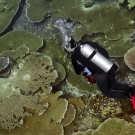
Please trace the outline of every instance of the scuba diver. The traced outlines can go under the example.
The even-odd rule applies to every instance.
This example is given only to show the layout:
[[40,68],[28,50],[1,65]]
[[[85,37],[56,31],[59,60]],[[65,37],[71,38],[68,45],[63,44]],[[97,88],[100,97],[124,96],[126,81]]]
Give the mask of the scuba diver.
[[76,42],[72,39],[71,38],[70,45],[66,50],[70,56],[72,63],[74,69],[76,74],[79,75],[83,72],[83,74],[87,79],[88,77],[88,81],[92,83],[97,83],[98,86],[101,92],[106,96],[113,98],[123,98],[127,97],[128,98],[132,98],[133,95],[135,95],[135,92],[134,87],[129,87],[128,85],[117,82],[115,78],[115,74],[118,69],[118,66],[109,60],[109,56],[106,50],[100,46],[96,43],[88,41],[84,42]]
[[76,42],[71,38],[72,36],[72,32],[74,31],[72,22],[67,22],[67,21],[63,19],[59,19],[55,22],[54,26],[58,28],[60,31],[61,36],[63,40],[63,45],[64,49],[68,54],[68,56],[70,56],[74,70],[77,75],[80,75],[82,71],[83,73],[83,74],[87,79],[88,77],[88,81],[92,83],[97,83],[97,85],[102,93],[106,96],[113,98],[128,98],[132,99],[132,95],[133,97],[135,94],[135,88],[133,87],[129,87],[128,85],[117,82],[115,78],[115,74],[118,69],[118,66],[109,60],[109,56],[107,51],[96,43],[94,42],[87,41],[85,42]]

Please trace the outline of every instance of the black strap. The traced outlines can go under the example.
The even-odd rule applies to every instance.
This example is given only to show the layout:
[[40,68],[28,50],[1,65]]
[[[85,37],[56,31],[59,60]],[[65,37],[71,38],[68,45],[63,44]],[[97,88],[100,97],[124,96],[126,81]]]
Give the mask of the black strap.
[[97,52],[97,50],[96,48],[88,58],[90,61],[92,59]]

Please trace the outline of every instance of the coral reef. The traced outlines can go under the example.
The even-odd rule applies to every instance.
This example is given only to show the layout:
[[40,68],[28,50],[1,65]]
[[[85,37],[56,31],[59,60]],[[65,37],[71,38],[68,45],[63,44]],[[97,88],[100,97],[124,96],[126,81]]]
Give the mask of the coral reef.
[[24,46],[26,45],[16,48],[18,49],[13,50],[3,51],[0,55],[0,57],[7,57],[8,56],[10,60],[15,61],[19,58],[23,58],[25,55],[29,53],[29,48],[27,47]]
[[124,60],[127,66],[133,71],[135,71],[135,60],[134,62],[135,54],[135,47],[132,48],[127,51],[127,53],[125,53],[124,58]]
[[6,68],[7,68],[10,62],[10,61],[9,57],[0,57],[0,72],[4,70]]
[[[72,85],[74,90],[76,89],[81,90],[87,92],[93,92],[94,90],[98,90],[98,89],[97,85],[93,84],[94,85],[88,84],[88,83],[86,79],[81,76],[83,75],[76,75],[73,69],[71,62],[69,58],[67,58],[67,55],[65,51],[63,51],[63,49],[60,44],[55,41],[57,40],[48,40],[46,41],[46,45],[45,49],[41,51],[41,52],[46,54],[50,56],[58,62],[62,64],[64,67],[66,71],[67,75],[66,74],[66,79],[67,83]],[[68,89],[71,91],[69,88]]]
[[128,5],[126,6],[130,9],[133,8],[135,5],[135,1],[133,0],[118,0],[119,3],[123,3],[123,2],[127,1]]
[[130,35],[131,41],[135,41],[135,29]]
[[66,76],[66,72],[65,69],[62,64],[59,63],[53,60],[53,64],[54,68],[57,72],[58,76],[55,81],[52,85],[54,86],[55,84],[55,86],[59,84],[60,82],[64,80]]
[[93,129],[88,129],[88,130],[84,132],[82,131],[77,132],[75,133],[70,134],[72,135],[92,135]]
[[115,134],[131,135],[130,134],[134,135],[135,133],[135,125],[131,123],[129,123],[121,119],[115,118],[110,118],[108,119],[99,126],[99,128],[97,128],[94,132],[93,130],[92,135],[102,135],[113,134],[117,135]]
[[0,1],[0,21],[1,19],[0,24],[0,33],[2,33],[8,26],[11,22],[13,18],[16,14],[18,10],[19,6],[19,2],[20,4],[21,0],[14,0],[11,2],[10,0],[6,1],[8,0],[2,0],[4,1]]
[[[66,19],[70,19],[69,18],[75,22],[79,22],[81,24],[80,27],[77,28],[74,35],[73,36],[75,40],[80,40],[82,36],[86,34],[90,35],[94,33],[98,33],[99,32],[107,34],[110,30],[114,29],[127,28],[131,21],[132,21],[133,15],[128,13],[129,12],[125,10],[125,8],[119,6],[117,3],[111,2],[104,4],[99,3],[101,4],[96,3],[91,6],[86,6],[91,4],[90,3],[92,2],[88,1],[68,1],[68,2],[65,0],[59,3],[57,0],[51,1],[42,1],[38,2],[29,0],[27,0],[27,2],[29,5],[29,7],[27,9],[27,16],[31,22],[37,22],[42,21],[46,14],[47,16],[49,13],[54,21],[60,17],[62,17]],[[65,11],[67,10],[67,7],[72,7],[69,12]],[[117,18],[123,18],[121,19],[117,21]],[[100,13],[100,14],[97,13],[101,12]],[[103,26],[100,25],[103,24]],[[107,17],[102,17],[105,16]],[[40,9],[39,7],[40,5]],[[96,17],[95,15],[96,13]],[[94,14],[94,18],[93,16]]]
[[6,98],[0,100],[0,126],[5,129],[8,129],[9,131],[14,129],[14,128],[19,126],[19,127],[23,125],[24,121],[25,120],[23,120],[25,116],[30,116],[33,114],[27,111],[26,112],[26,108],[28,108],[35,109],[38,114],[41,115],[45,112],[47,107],[48,107],[48,103],[43,104],[39,104],[39,100],[38,96],[26,96],[19,94],[15,94],[8,97],[4,97]]
[[26,2],[28,5],[26,15],[29,20],[29,21],[34,22],[39,22],[43,20],[47,13],[49,13],[49,11],[46,12],[46,8],[50,7],[51,8],[50,6],[52,1],[46,1],[42,0],[38,1],[34,0],[26,0]]
[[[134,125],[128,122],[135,122],[134,111],[132,107],[131,101],[111,99],[104,96],[100,93],[96,94],[97,90],[98,90],[97,85],[88,84],[86,79],[81,76],[83,75],[77,76],[74,72],[70,59],[68,59],[66,54],[61,46],[62,42],[59,39],[58,31],[51,24],[60,17],[65,18],[65,22],[69,22],[66,26],[67,32],[66,34],[74,38],[76,41],[83,40],[93,41],[98,43],[108,51],[109,55],[119,61],[120,68],[117,74],[117,79],[130,85],[134,85],[135,75],[125,64],[129,63],[129,64],[134,70],[134,57],[132,53],[127,59],[128,52],[129,49],[134,51],[134,29],[135,25],[134,18],[135,10],[130,10],[126,9],[125,4],[128,4],[128,8],[130,9],[135,6],[135,2],[132,0],[118,0],[120,1],[112,0],[101,1],[93,0],[75,1],[67,0],[60,1],[56,0],[28,0],[24,1],[16,0],[0,0],[0,16],[1,20],[0,25],[0,33],[2,33],[0,39],[0,77],[4,75],[6,77],[0,79],[0,135],[23,135],[25,134],[42,135],[46,134],[51,135],[95,135],[122,134],[126,135],[135,134]],[[9,25],[15,15],[15,14],[20,15],[11,26],[15,31],[8,32],[4,31]],[[24,9],[18,11],[19,6]],[[70,12],[66,12],[68,8]],[[123,61],[123,55],[124,57],[125,63]],[[7,31],[11,31],[8,28]],[[38,50],[41,53],[37,53]],[[114,117],[116,117],[122,118],[120,119]]]
[[126,77],[125,78],[126,85],[127,84],[130,86],[134,86],[135,84],[135,73],[127,73]]
[[26,16],[26,8],[29,6],[27,5],[29,4],[25,3],[22,8],[22,10],[19,17],[15,19],[17,20],[15,22],[12,26],[13,30],[27,30],[29,32],[35,33],[43,38],[49,39],[53,37],[54,33],[54,28],[51,28],[52,21],[50,17],[47,16],[43,21],[36,23],[34,23],[30,22]]
[[43,39],[35,34],[22,30],[17,30],[19,31],[13,31],[9,32],[3,36],[1,37],[0,38],[0,53],[2,53],[4,51],[10,50],[14,50],[20,46],[24,46],[28,47],[30,51],[36,51],[41,47],[43,46]]
[[120,115],[123,114],[122,108],[122,104],[118,101],[114,100],[116,99],[106,97],[101,94],[96,94],[98,95],[94,95],[91,99],[90,97],[89,106],[90,109],[92,114],[100,118],[105,119],[106,119],[110,117],[115,117]]
[[[14,66],[15,62],[18,58],[22,58],[23,57],[27,54],[29,53],[29,48],[24,46],[22,46],[20,47],[15,50],[13,50],[5,51],[0,54],[0,57],[8,58],[8,63],[6,64],[8,64],[6,68],[0,72],[1,77],[8,77],[10,73],[13,66]],[[6,62],[5,60],[4,62]],[[2,62],[1,63],[2,65]]]
[[85,40],[96,42],[104,48],[106,49],[109,54],[110,57],[123,57],[124,55],[127,51],[128,50],[133,47],[134,47],[134,42],[131,42],[132,40],[130,36],[130,35],[133,31],[133,28],[126,29],[122,28],[124,29],[114,30],[109,31],[107,34],[97,34],[89,36],[87,36],[86,35]]
[[[41,91],[45,93],[50,93],[52,89],[53,88],[49,85],[54,82],[55,82],[55,80],[58,76],[56,70],[54,70],[53,64],[51,59],[47,56],[41,56],[36,53],[31,53],[31,54],[22,59],[17,59],[16,63],[18,63],[12,68],[10,76],[6,79],[1,79],[0,82],[4,84],[5,85],[1,85],[1,89],[4,89],[5,92],[0,96],[2,98],[4,93],[5,96],[8,95],[14,91],[16,91],[16,93],[19,89],[22,93],[22,94],[27,95],[36,93],[39,89],[40,87],[41,89]],[[22,82],[23,80],[23,84]]]
[[135,125],[131,123],[129,123],[121,119],[115,118],[110,118],[108,119],[101,124],[97,129],[93,131],[94,130],[90,129],[84,132],[78,132],[71,135],[110,135],[108,134],[116,135],[120,134],[123,135],[127,135],[131,134],[134,135],[135,133]]
[[[34,135],[41,135],[45,134],[52,135],[55,133],[59,135],[64,135],[64,130],[63,126],[65,126],[69,124],[74,120],[76,112],[73,105],[67,103],[69,102],[66,99],[60,98],[62,92],[58,92],[54,94],[51,93],[46,95],[39,93],[37,95],[40,102],[40,103],[41,104],[36,104],[36,102],[33,97],[33,96],[31,97],[33,102],[34,100],[35,102],[32,107],[31,105],[29,108],[29,105],[26,106],[27,109],[26,110],[31,113],[32,116],[30,117],[25,117],[23,125],[14,129],[9,132],[5,130],[0,128],[0,135],[5,135],[3,134],[10,135],[22,135],[26,134],[27,135],[32,133]],[[36,112],[40,111],[38,109],[38,105],[39,105],[40,110],[42,110],[44,106],[44,113],[41,113],[43,114],[39,116],[33,109],[35,107],[36,107],[38,111]],[[26,96],[27,98],[25,103],[32,101],[28,98],[30,96]],[[46,107],[46,106],[48,106],[47,110]],[[22,106],[20,102],[21,108]],[[24,98],[24,95],[20,95],[23,96]],[[30,107],[32,109],[29,109]],[[46,112],[45,110],[46,108]]]

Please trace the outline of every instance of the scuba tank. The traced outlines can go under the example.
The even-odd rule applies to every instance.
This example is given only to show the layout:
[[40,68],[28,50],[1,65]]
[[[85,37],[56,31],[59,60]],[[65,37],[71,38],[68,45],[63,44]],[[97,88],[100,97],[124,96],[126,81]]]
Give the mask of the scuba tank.
[[102,55],[102,54],[98,52],[98,50],[92,47],[88,44],[83,44],[85,45],[80,45],[80,51],[82,55],[88,59],[93,63],[96,65],[105,72],[108,73],[112,73],[116,72],[116,71],[118,68],[118,66],[116,65],[108,59]]

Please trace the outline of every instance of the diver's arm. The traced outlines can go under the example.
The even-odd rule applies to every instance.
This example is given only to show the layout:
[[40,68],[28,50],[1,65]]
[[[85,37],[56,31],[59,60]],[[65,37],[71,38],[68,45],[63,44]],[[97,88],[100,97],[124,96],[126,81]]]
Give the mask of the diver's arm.
[[71,58],[72,64],[76,74],[79,75],[80,75],[83,68],[83,66],[79,65],[76,60],[72,59]]

